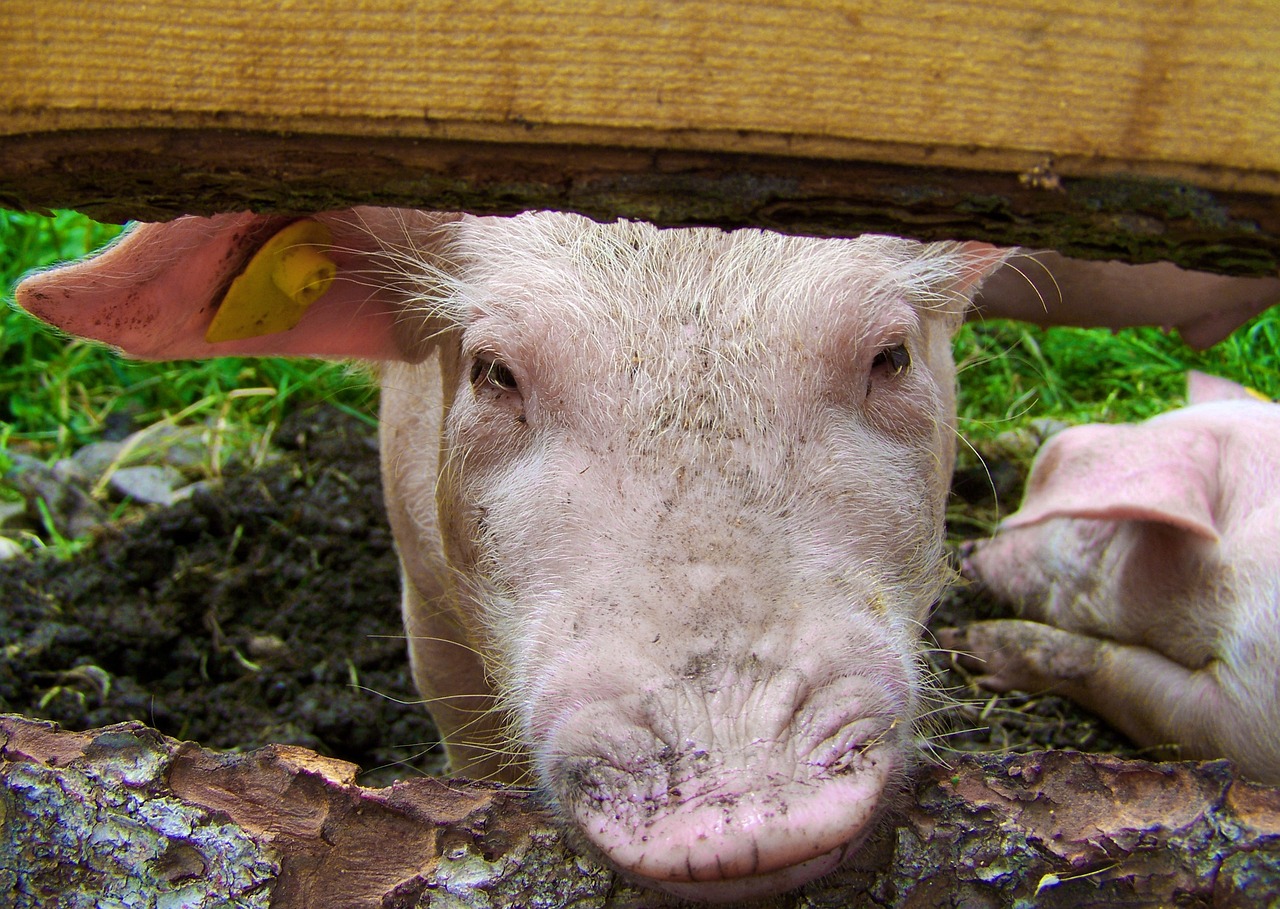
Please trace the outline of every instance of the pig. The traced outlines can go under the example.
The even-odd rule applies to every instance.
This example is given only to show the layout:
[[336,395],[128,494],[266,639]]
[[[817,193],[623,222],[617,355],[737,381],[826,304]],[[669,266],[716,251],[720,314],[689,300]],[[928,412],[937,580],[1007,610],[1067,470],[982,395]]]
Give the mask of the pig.
[[[458,773],[536,785],[577,844],[639,883],[691,900],[728,902],[783,892],[840,866],[878,824],[915,761],[914,732],[929,681],[920,658],[924,618],[950,578],[941,535],[954,449],[954,369],[948,344],[982,284],[1011,254],[981,243],[923,243],[881,236],[825,241],[749,230],[671,229],[544,212],[501,218],[365,207],[301,219],[240,213],[139,226],[97,259],[29,278],[17,291],[22,306],[69,331],[151,359],[275,353],[350,358],[373,363],[380,383],[384,492],[402,566],[403,610],[412,670]],[[239,301],[238,282],[262,272],[261,292],[302,310],[284,322]],[[1006,289],[985,301],[995,312],[1033,305],[1035,288]],[[294,280],[282,249],[319,257],[314,279]],[[307,241],[278,242],[298,225]],[[251,326],[222,333],[225,321]]]
[[995,598],[1013,607],[1021,619],[982,622],[941,634],[942,644],[966,653],[960,658],[990,690],[1054,691],[1077,701],[1144,746],[1174,745],[1184,758],[1229,757],[1252,779],[1280,784],[1280,437],[1280,407],[1229,381],[1194,372],[1188,375],[1188,405],[1139,424],[1076,426],[1054,435],[1036,456],[1020,510],[1004,521],[994,538],[971,545],[961,570]]

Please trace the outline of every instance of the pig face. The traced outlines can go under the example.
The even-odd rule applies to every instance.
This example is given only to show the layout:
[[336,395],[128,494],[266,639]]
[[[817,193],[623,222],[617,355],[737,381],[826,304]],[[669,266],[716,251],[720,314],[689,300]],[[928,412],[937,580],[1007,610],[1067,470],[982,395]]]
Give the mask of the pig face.
[[[450,326],[437,362],[383,370],[386,481],[406,570],[424,601],[442,563],[450,578],[434,624],[409,607],[415,637],[438,643],[465,628],[467,650],[483,654],[516,755],[585,841],[631,875],[690,897],[727,899],[789,887],[833,867],[861,840],[910,761],[912,727],[923,682],[916,659],[920,626],[947,577],[939,545],[952,444],[952,373],[948,344],[974,277],[990,260],[953,246],[929,248],[884,237],[829,244],[757,233],[663,232],[638,224],[597,225],[561,215],[508,220],[470,219],[459,224],[446,259],[457,268],[418,306]],[[439,380],[446,405],[442,425],[405,419],[423,388]],[[457,735],[489,767],[480,729]],[[439,465],[426,464],[421,453],[439,448]],[[419,654],[418,673],[436,658]]]
[[1188,379],[1190,406],[1136,425],[1074,427],[1051,439],[1036,459],[1021,510],[1006,521],[997,537],[972,545],[963,570],[1025,619],[982,623],[942,635],[944,645],[975,654],[966,660],[990,689],[1055,690],[1097,712],[1143,746],[1177,746],[1183,758],[1230,757],[1257,780],[1280,782],[1280,594],[1280,509],[1274,493],[1280,485],[1280,406],[1259,400],[1236,384],[1194,373]]
[[[356,356],[377,363],[381,381],[384,484],[405,578],[404,615],[415,677],[445,737],[456,771],[538,784],[577,841],[635,879],[693,899],[732,900],[788,889],[837,866],[868,833],[912,761],[912,731],[924,682],[917,659],[921,622],[948,577],[941,551],[943,508],[953,456],[953,373],[948,342],[979,282],[1005,255],[981,244],[924,244],[884,237],[824,242],[755,232],[672,231],[544,213],[504,219],[365,209],[295,222],[246,214],[141,226],[95,261],[30,279],[18,292],[25,307],[73,332],[115,343],[134,355],[179,357],[274,352]],[[291,329],[235,288],[245,281],[306,311]],[[302,249],[320,277],[300,295],[285,254]]]

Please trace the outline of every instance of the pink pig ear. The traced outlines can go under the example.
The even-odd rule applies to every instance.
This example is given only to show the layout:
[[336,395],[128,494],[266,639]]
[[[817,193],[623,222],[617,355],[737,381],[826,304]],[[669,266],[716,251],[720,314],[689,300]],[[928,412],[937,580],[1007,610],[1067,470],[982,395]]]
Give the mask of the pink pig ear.
[[183,217],[172,222],[135,225],[106,251],[88,260],[30,276],[17,287],[16,299],[26,310],[74,335],[105,342],[134,357],[149,359],[203,358],[226,355],[294,355],[379,360],[420,358],[423,352],[399,323],[405,301],[393,285],[406,273],[405,255],[416,250],[427,255],[444,241],[443,225],[454,216],[403,210],[357,209],[314,215],[311,235],[326,238],[313,257],[324,272],[323,290],[286,329],[269,317],[272,301],[262,301],[262,289],[238,296],[268,315],[266,329],[227,340],[207,340],[206,335],[234,280],[252,268],[264,268],[255,254],[299,219],[243,213],[210,217]]
[[1004,265],[1006,261],[1016,250],[998,247],[988,243],[977,241],[967,241],[959,244],[959,249],[964,258],[965,267],[959,278],[948,288],[953,292],[972,298],[987,279]]
[[1268,401],[1266,396],[1231,380],[1192,370],[1187,373],[1187,393],[1188,403],[1192,405],[1217,401],[1237,400]]
[[1217,479],[1219,448],[1211,434],[1192,429],[1149,425],[1092,425],[1069,428],[1050,440],[1036,458],[1021,509],[1002,523],[1005,528],[1023,527],[1059,517],[1117,521],[1154,521],[1176,527],[1215,542],[1219,539],[1213,512],[1218,493]]

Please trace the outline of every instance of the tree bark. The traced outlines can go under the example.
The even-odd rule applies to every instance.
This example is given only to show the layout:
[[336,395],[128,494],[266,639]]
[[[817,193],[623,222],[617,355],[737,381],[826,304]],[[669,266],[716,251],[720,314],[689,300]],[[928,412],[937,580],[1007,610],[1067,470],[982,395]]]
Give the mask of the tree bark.
[[[662,907],[676,902],[633,886],[571,850],[533,792],[467,781],[416,779],[378,790],[354,785],[355,767],[296,747],[274,746],[247,754],[217,754],[134,723],[71,733],[41,721],[5,715],[0,729],[0,908],[99,906],[173,907],[383,907]],[[1080,753],[1051,752],[1019,756],[958,758],[951,767],[925,767],[899,809],[844,870],[769,904],[781,907],[902,907],[1259,906],[1280,895],[1280,792],[1242,780],[1226,762],[1155,764]]]
[[73,208],[103,220],[165,220],[184,213],[246,210],[312,212],[365,204],[504,214],[543,208],[575,211],[598,219],[635,218],[666,226],[757,227],[812,236],[852,236],[872,231],[927,240],[965,238],[1033,248],[1054,248],[1067,255],[1141,262],[1167,260],[1187,268],[1243,275],[1273,275],[1280,272],[1280,195],[1198,187],[1194,183],[1107,172],[1059,179],[1049,162],[1023,173],[781,155],[539,142],[536,130],[526,143],[320,135],[300,136],[213,129],[119,128],[0,136],[0,205],[12,208]]

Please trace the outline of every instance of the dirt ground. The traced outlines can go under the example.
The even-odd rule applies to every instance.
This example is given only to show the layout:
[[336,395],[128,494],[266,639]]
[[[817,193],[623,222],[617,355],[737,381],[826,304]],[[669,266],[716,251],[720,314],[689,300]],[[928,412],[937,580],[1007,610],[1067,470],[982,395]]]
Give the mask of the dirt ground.
[[[271,466],[233,478],[186,501],[112,527],[72,560],[15,558],[0,564],[0,711],[49,718],[72,730],[137,719],[175,737],[222,749],[249,749],[271,742],[298,744],[360,765],[366,786],[442,769],[442,755],[426,711],[415,704],[399,617],[397,567],[381,501],[374,430],[333,409],[320,408],[286,420],[275,438],[285,457]],[[949,750],[1022,751],[1050,747],[1131,753],[1126,742],[1098,720],[1053,697],[978,698],[943,654],[934,655],[942,689],[961,702],[939,714],[934,722],[933,753],[944,761]],[[959,588],[938,607],[935,626],[996,614],[968,591]],[[955,513],[989,512],[991,485],[982,475],[961,475]],[[995,464],[1003,501],[1017,501],[1017,468]]]
[[415,705],[399,612],[397,568],[379,486],[376,439],[373,430],[337,410],[323,408],[287,419],[275,436],[284,458],[266,468],[228,479],[208,492],[109,530],[94,546],[67,562],[50,558],[14,559],[0,565],[0,647],[0,711],[49,718],[75,730],[135,718],[169,735],[221,749],[248,749],[272,742],[302,745],[361,765],[371,785],[440,768],[443,757],[426,711]]

